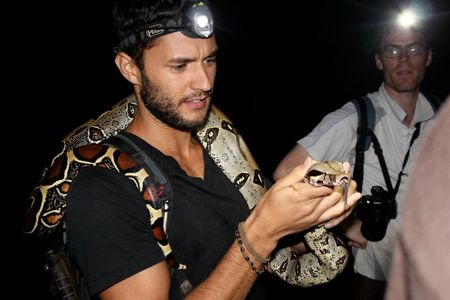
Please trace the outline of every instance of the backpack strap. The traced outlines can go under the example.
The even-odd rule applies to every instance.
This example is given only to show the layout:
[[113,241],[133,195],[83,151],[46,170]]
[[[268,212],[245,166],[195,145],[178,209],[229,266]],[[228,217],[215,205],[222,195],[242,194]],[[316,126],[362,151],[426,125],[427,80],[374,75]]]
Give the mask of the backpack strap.
[[364,152],[367,151],[372,141],[372,137],[368,134],[368,130],[373,131],[375,124],[375,109],[370,99],[366,96],[362,96],[352,100],[358,112],[358,127],[357,131],[358,137],[355,150],[356,150],[356,154],[354,168],[353,177],[358,184],[357,189],[360,193],[362,190],[363,183],[364,161]]
[[[373,144],[375,152],[378,156],[388,191],[395,195],[398,188],[398,183],[395,189],[390,180],[385,161],[383,156],[381,147],[374,133],[375,121],[375,109],[370,99],[366,96],[362,96],[351,100],[357,109],[358,113],[358,127],[357,131],[358,137],[355,148],[356,154],[354,168],[353,177],[358,184],[357,189],[360,193],[362,191],[364,167],[364,152],[368,150],[372,142]],[[433,95],[424,95],[429,102],[435,112],[437,111],[442,103],[440,99]],[[420,126],[417,134],[420,132]],[[414,141],[415,137],[411,143]]]
[[[40,185],[34,189],[32,196],[34,206],[26,211],[24,231],[49,237],[45,247],[50,251],[45,253],[47,268],[52,275],[54,291],[65,299],[77,300],[79,296],[72,291],[78,291],[85,295],[81,280],[82,278],[70,270],[70,261],[66,256],[64,234],[63,229],[67,198],[73,180],[84,167],[101,167],[117,171],[131,180],[136,186],[150,214],[151,232],[162,251],[167,262],[173,269],[186,269],[186,266],[178,262],[174,256],[167,238],[164,227],[164,214],[168,213],[170,207],[171,189],[167,179],[152,160],[122,139],[116,138],[115,140],[111,139],[110,144],[92,144],[74,148],[68,151],[64,151],[55,158],[43,178]],[[179,285],[173,284],[174,289],[178,289]],[[119,149],[118,146],[127,149]],[[39,212],[36,208],[40,208]]]
[[[162,187],[162,193],[158,193],[159,198],[156,205],[157,209],[162,209],[166,214],[170,209],[170,207],[173,200],[173,191],[168,179],[157,164],[130,139],[121,132],[102,143],[111,146],[113,146],[122,151],[130,155],[133,159],[144,167],[150,176],[146,178],[146,183],[156,190],[157,188]],[[166,231],[166,226],[163,227]]]
[[[172,187],[167,177],[154,160],[150,157],[135,143],[120,131],[118,134],[112,137],[103,143],[118,149],[129,154],[133,159],[144,167],[149,175],[146,179],[145,185],[158,192],[158,204],[154,207],[157,209],[161,209],[163,216],[163,230],[167,241],[169,238],[167,225],[174,197]],[[193,288],[184,270],[187,267],[174,261],[172,254],[170,257],[165,257],[170,267],[170,275],[172,283],[170,289],[170,298],[181,298],[186,296]],[[153,229],[151,233],[155,235],[155,231]],[[158,236],[154,237],[158,240]]]
[[358,111],[358,126],[357,131],[358,137],[355,148],[356,154],[354,168],[353,177],[358,184],[357,189],[361,193],[363,185],[364,163],[364,154],[369,148],[372,142],[376,154],[379,160],[384,179],[388,190],[392,194],[394,194],[394,190],[389,175],[381,146],[374,132],[375,122],[375,109],[370,99],[366,96],[362,96],[352,100]]

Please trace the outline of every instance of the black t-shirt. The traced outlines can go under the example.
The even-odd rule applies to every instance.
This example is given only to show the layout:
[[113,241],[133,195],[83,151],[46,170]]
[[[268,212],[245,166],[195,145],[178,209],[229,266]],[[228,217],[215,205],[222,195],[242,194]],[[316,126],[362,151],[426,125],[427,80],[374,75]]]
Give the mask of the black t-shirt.
[[[84,277],[91,296],[136,273],[165,259],[151,233],[149,215],[135,185],[129,179],[114,171],[102,168],[87,167],[74,180],[69,194],[66,218],[68,244],[69,252]],[[227,251],[235,238],[234,234],[238,223],[246,218],[250,212],[245,200],[241,194],[217,166],[208,154],[204,151],[205,172],[204,179],[188,176],[173,158],[165,155],[139,138],[129,133],[123,133],[134,141],[147,155],[153,159],[169,179],[174,192],[174,197],[168,225],[169,240],[174,254],[178,261],[188,266],[187,275],[194,287],[207,277]],[[252,292],[256,299],[261,299],[261,289],[255,286]]]

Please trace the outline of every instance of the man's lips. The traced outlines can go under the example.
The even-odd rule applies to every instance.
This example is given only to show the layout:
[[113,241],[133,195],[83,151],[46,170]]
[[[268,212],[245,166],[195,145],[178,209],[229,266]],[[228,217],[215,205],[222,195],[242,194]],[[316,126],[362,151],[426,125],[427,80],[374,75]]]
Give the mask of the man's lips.
[[400,71],[396,71],[396,75],[397,74],[401,76],[413,74],[413,71],[411,70],[398,70]]
[[204,101],[208,98],[206,97],[204,98],[198,98],[185,100],[184,102],[198,103],[199,102]]
[[209,97],[204,97],[202,98],[196,98],[184,100],[183,103],[191,107],[197,108],[201,108],[205,106]]

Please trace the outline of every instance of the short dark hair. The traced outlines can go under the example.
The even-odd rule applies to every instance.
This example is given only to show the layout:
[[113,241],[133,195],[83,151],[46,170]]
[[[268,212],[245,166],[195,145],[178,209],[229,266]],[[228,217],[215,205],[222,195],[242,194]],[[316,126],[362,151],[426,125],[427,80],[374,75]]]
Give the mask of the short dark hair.
[[[186,3],[192,3],[192,0],[159,0],[155,1],[149,0],[116,0],[113,5],[113,29],[116,46],[131,33],[132,33],[146,25],[157,22],[160,20],[176,16]],[[156,39],[151,39],[151,40],[134,44],[119,50],[123,51],[132,57],[140,68],[144,67],[142,58],[144,50],[150,48]]]

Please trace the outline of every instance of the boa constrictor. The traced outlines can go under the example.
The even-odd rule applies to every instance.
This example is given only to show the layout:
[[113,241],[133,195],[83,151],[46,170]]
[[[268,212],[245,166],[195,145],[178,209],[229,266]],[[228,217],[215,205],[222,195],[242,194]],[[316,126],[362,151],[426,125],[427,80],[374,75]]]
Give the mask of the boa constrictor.
[[[147,184],[149,175],[142,166],[127,154],[113,147],[99,144],[103,141],[126,128],[133,118],[137,103],[134,96],[129,96],[95,119],[90,120],[71,132],[63,141],[62,149],[53,159],[49,168],[44,171],[40,184],[34,190],[28,201],[23,232],[36,236],[51,233],[62,224],[66,207],[66,200],[72,180],[84,166],[104,167],[118,171],[132,180],[140,190],[150,214],[152,232],[170,265],[179,269],[187,268],[173,257],[170,245],[165,235],[163,210],[159,201],[163,193],[162,186]],[[243,195],[251,210],[266,191],[262,174],[245,143],[230,121],[217,107],[213,106],[206,126],[197,133],[199,139],[216,163]],[[311,252],[299,256],[286,247],[275,252],[269,265],[272,272],[292,284],[303,286],[309,286],[328,282],[341,272],[347,263],[348,251],[343,242],[322,227],[317,227],[305,233],[304,238]],[[321,169],[323,173],[330,174],[337,171],[324,168],[322,164],[317,164],[310,171]],[[318,175],[314,172],[308,174],[307,178],[311,184],[320,185],[312,180]]]

